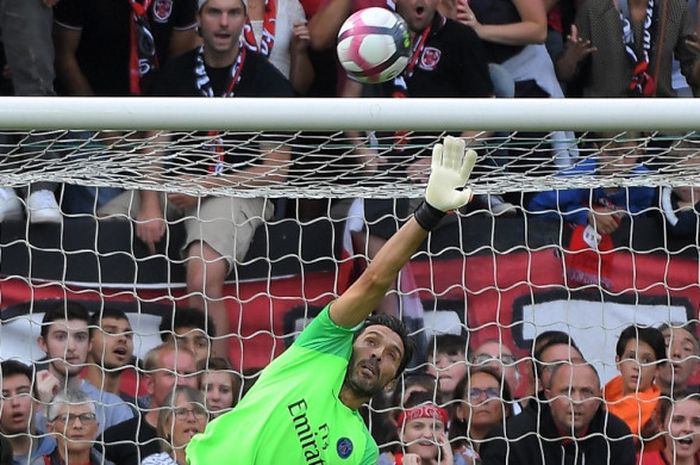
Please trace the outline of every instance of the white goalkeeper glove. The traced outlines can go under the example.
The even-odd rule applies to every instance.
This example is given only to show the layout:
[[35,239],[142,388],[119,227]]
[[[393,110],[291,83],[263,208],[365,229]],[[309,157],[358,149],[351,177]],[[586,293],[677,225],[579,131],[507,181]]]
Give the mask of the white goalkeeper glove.
[[473,195],[471,190],[465,185],[469,178],[476,161],[477,153],[473,150],[465,150],[465,143],[463,139],[447,136],[444,140],[444,144],[436,144],[433,149],[431,171],[426,191],[425,200],[418,208],[415,213],[416,220],[425,230],[432,230],[437,226],[446,212],[456,209],[468,203]]

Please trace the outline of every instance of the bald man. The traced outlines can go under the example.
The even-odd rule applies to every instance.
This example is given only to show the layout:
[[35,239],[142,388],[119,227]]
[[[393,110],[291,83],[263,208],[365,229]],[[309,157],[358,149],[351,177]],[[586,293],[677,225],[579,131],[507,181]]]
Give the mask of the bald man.
[[545,394],[546,402],[541,403],[538,410],[528,408],[521,414],[511,418],[506,423],[506,435],[501,426],[489,433],[489,439],[481,447],[482,465],[541,465],[582,464],[635,465],[635,449],[629,428],[618,418],[606,412],[601,397],[600,379],[593,366],[585,362],[576,364],[561,364],[554,367]]

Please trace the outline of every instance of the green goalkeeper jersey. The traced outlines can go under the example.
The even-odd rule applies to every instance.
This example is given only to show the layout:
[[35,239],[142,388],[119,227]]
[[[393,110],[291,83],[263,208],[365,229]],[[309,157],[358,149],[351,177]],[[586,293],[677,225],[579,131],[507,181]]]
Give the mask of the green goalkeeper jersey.
[[210,423],[203,434],[196,435],[187,447],[187,458],[190,465],[319,465],[324,464],[363,465],[377,465],[378,449],[358,412],[344,405],[339,397],[352,351],[353,334],[357,330],[340,327],[331,320],[327,306],[301,334],[292,346],[276,359],[264,370],[259,379],[234,410],[221,416]]

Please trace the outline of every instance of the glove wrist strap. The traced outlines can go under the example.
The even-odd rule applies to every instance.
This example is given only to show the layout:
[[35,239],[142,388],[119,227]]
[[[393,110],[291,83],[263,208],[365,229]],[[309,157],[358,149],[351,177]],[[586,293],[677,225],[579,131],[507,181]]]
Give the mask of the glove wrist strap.
[[415,211],[414,214],[416,220],[423,229],[430,231],[436,228],[446,213],[431,206],[424,200]]

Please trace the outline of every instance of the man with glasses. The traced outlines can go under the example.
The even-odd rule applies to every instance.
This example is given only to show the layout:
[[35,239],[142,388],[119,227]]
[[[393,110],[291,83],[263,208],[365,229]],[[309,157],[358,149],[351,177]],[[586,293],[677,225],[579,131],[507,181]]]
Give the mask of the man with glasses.
[[92,446],[98,434],[99,425],[94,402],[82,392],[75,390],[67,390],[56,395],[48,409],[48,430],[56,439],[58,445],[52,453],[44,457],[44,464],[49,465],[71,465],[75,464],[88,465],[101,465],[102,461],[93,451]]
[[540,404],[538,410],[527,409],[521,414],[510,418],[505,424],[494,429],[482,446],[480,452],[483,465],[533,465],[586,464],[635,465],[635,448],[629,428],[622,420],[607,412],[601,398],[600,379],[594,367],[586,362],[572,365],[568,363],[556,364],[549,378],[549,386],[544,390],[547,402]]

